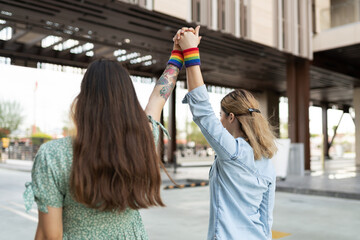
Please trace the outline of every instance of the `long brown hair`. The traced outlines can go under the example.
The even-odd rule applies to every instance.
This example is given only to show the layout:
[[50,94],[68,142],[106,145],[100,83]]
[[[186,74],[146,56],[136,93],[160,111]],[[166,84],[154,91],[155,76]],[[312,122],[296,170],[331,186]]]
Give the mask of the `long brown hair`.
[[76,127],[76,135],[73,140],[73,160],[70,181],[70,189],[75,199],[88,207],[105,211],[114,209],[121,211],[127,208],[136,209],[159,205],[164,206],[160,196],[160,189],[161,181],[158,157],[156,151],[154,140],[147,117],[138,101],[133,84],[127,71],[117,62],[104,59],[99,59],[90,64],[81,83],[81,91],[72,104],[73,119]]
[[252,112],[248,109],[259,109],[259,103],[250,92],[242,89],[238,89],[227,94],[221,101],[221,107],[225,113],[233,113],[239,122],[241,129],[246,136],[245,136],[253,149],[254,155],[255,160],[259,160],[263,157],[268,158],[272,158],[277,150],[275,143],[275,137],[274,133],[273,128],[260,112]]

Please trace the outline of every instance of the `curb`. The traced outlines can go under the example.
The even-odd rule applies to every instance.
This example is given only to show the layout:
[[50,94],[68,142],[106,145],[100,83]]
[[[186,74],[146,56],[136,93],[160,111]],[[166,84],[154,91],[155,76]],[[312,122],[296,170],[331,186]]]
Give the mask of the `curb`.
[[277,192],[286,192],[290,193],[308,195],[317,196],[330,197],[346,199],[353,200],[360,200],[360,193],[339,192],[322,190],[310,189],[299,188],[289,187],[277,186],[276,189]]
[[[341,192],[321,190],[315,189],[302,188],[290,187],[280,186],[276,186],[276,192],[284,192],[298,194],[317,196],[330,197],[346,199],[353,200],[360,200],[360,193]],[[184,178],[186,179],[174,179],[180,185],[185,185],[181,187],[193,187],[204,186],[208,185],[208,180],[200,179],[190,179]],[[0,163],[0,169],[4,169],[8,170],[24,172],[31,172],[31,168],[22,167],[22,168],[17,165],[12,165]],[[171,184],[171,181],[165,178],[162,182],[163,185],[167,185]],[[167,189],[171,189],[176,188],[171,186],[166,186]]]
[[6,164],[1,164],[0,162],[0,169],[3,169],[16,171],[27,172],[31,172],[31,168],[19,168],[19,166],[11,166],[10,164],[10,166]]

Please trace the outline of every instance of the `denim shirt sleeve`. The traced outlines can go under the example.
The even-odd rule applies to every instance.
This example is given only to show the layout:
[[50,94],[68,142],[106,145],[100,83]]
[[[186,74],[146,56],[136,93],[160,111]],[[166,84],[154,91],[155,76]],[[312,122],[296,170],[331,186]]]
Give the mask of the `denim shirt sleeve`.
[[238,154],[237,145],[238,147],[237,141],[223,126],[219,119],[216,117],[214,112],[209,101],[209,96],[207,91],[205,85],[201,85],[203,86],[198,87],[187,93],[182,102],[189,104],[193,117],[194,122],[198,125],[208,142],[217,154],[218,158],[222,159],[226,159],[235,158]]

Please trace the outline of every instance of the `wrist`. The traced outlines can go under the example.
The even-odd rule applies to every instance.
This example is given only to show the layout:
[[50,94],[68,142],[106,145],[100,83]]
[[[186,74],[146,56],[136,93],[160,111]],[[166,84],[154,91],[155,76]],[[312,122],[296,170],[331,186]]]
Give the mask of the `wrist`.
[[174,49],[171,53],[170,60],[169,58],[168,64],[174,65],[175,66],[179,68],[180,71],[182,67],[184,62],[184,58],[183,54],[181,50]]
[[199,50],[196,46],[195,48],[193,47],[194,48],[189,48],[184,50],[183,53],[185,65],[187,68],[192,66],[201,65],[199,51]]
[[173,51],[174,50],[182,51],[181,47],[176,45],[174,45],[173,47]]

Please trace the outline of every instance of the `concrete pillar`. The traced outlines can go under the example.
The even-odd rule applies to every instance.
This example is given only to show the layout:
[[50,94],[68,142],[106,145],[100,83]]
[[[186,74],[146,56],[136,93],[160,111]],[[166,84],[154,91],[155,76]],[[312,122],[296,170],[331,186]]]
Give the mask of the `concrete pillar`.
[[304,143],[304,148],[305,170],[310,170],[310,143],[309,120],[309,113],[310,91],[310,62],[309,60],[296,57],[290,55],[287,60],[287,93],[289,109],[289,119],[288,123],[289,137],[292,143]]
[[355,88],[353,94],[353,105],[355,112],[355,138],[356,164],[358,166],[360,166],[360,88]]
[[280,128],[279,107],[279,103],[280,95],[277,93],[273,91],[268,90],[260,94],[254,94],[255,96],[258,100],[260,104],[260,109],[263,115],[266,116],[270,123],[274,128],[276,136],[277,137],[281,136],[280,135]]
[[174,156],[176,149],[176,85],[169,99],[169,117],[168,124],[169,124],[168,128],[171,139],[168,143],[168,148],[167,155],[168,163],[174,163]]

